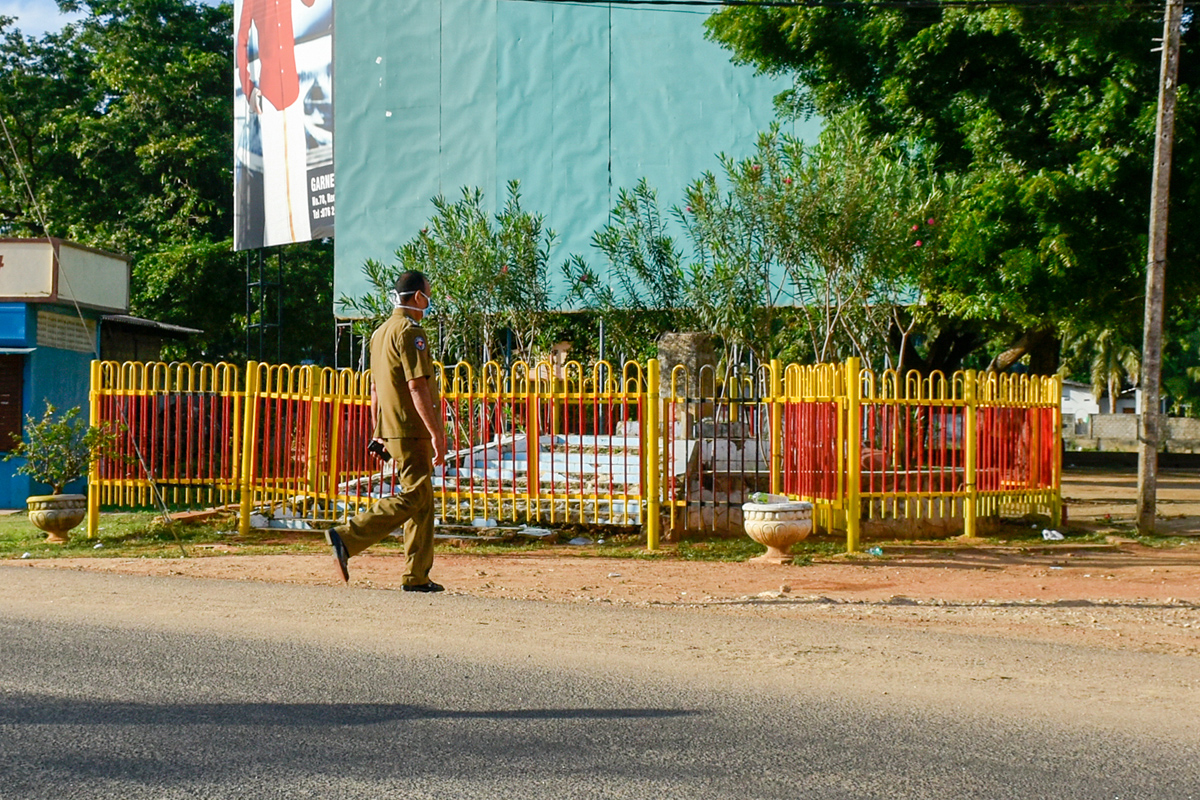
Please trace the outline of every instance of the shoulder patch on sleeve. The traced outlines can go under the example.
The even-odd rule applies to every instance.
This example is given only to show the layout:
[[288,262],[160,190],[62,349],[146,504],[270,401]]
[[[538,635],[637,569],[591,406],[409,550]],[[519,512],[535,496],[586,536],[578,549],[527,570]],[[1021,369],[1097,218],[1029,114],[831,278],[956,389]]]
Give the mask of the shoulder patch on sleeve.
[[414,345],[417,350],[422,351],[426,350],[426,342],[424,336],[418,335],[414,341]]

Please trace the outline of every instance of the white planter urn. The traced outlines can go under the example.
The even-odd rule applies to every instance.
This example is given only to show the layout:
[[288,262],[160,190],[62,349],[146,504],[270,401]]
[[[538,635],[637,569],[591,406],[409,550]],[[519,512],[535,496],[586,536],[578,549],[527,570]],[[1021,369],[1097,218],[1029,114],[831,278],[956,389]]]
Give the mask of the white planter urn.
[[59,544],[68,542],[68,532],[82,522],[87,513],[87,499],[85,495],[71,494],[59,494],[55,495],[31,496],[27,498],[28,514],[31,523],[48,534],[46,542]]
[[792,562],[790,547],[806,538],[812,530],[813,507],[811,503],[790,500],[783,495],[755,495],[755,501],[742,504],[745,531],[752,539],[768,548],[766,553],[749,561],[758,563],[783,564]]

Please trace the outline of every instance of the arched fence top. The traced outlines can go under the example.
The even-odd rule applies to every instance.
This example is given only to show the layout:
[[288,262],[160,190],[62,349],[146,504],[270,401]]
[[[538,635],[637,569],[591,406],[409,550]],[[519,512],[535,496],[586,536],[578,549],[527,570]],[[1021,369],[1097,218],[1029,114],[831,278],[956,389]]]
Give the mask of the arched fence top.
[[[315,396],[332,395],[370,397],[371,370],[250,362],[246,366],[226,362],[208,363],[103,361],[99,363],[100,389],[116,393],[209,392],[242,392],[251,376],[258,390],[273,394]],[[450,365],[434,362],[435,374],[446,395],[583,393],[630,394],[647,391],[645,365],[633,360],[617,366],[602,360],[586,366],[574,359],[562,363],[517,361],[508,366],[492,361],[477,368],[465,362]],[[1040,406],[1061,403],[1062,381],[1056,376],[963,371],[952,373],[884,370],[878,373],[862,367],[857,376],[864,402],[956,403],[965,401],[968,383],[973,384],[976,403],[1011,406]],[[846,393],[846,374],[843,364],[789,364],[763,363],[750,370],[738,366],[722,371],[710,364],[693,371],[685,365],[673,365],[664,384],[669,398],[717,398],[731,400],[771,399],[775,376],[785,399],[833,400]]]
[[209,363],[197,362],[129,362],[99,361],[99,387],[92,387],[119,394],[179,392],[193,393],[238,392],[243,390],[242,378],[244,367],[226,362]]
[[878,374],[864,367],[860,372],[861,395],[864,401],[924,404],[958,403],[964,401],[967,376],[965,372],[956,372],[948,377],[940,370],[925,374],[915,370],[908,370],[902,376],[897,370],[887,369]]

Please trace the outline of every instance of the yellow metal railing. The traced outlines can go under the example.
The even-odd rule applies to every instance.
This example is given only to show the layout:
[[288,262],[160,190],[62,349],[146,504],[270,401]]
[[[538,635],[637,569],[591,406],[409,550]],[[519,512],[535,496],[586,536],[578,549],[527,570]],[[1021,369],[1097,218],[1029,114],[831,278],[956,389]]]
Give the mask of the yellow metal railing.
[[117,457],[92,466],[89,478],[89,536],[96,535],[99,506],[153,506],[156,490],[164,502],[180,507],[228,504],[238,495],[242,453],[239,447],[245,398],[239,367],[231,364],[199,364],[125,363],[93,361],[91,368],[90,414],[94,425],[106,421],[117,436]]
[[641,366],[632,362],[618,367],[602,361],[585,370],[578,362],[527,364],[519,361],[507,370],[490,363],[477,372],[466,364],[437,369],[447,426],[448,470],[434,482],[443,518],[467,523],[479,519],[503,521],[587,522],[632,526],[643,524],[642,426],[647,384]]
[[[813,501],[818,528],[845,531],[848,551],[858,550],[864,523],[888,519],[960,519],[966,535],[976,535],[980,517],[1012,513],[1046,512],[1056,524],[1061,518],[1059,438],[1061,387],[1059,379],[960,372],[952,375],[885,372],[876,375],[851,358],[843,364],[785,365],[775,360],[752,371],[674,368],[664,375],[658,363],[535,363],[435,366],[446,423],[449,455],[447,470],[435,477],[437,512],[442,521],[463,524],[577,523],[645,528],[648,549],[658,548],[663,531],[738,530],[741,501],[757,490]],[[93,465],[89,481],[89,535],[96,535],[100,506],[149,506],[155,490],[173,507],[224,506],[238,509],[240,530],[248,532],[255,512],[276,520],[338,521],[389,492],[396,478],[391,468],[366,452],[371,433],[370,373],[311,366],[92,362],[91,419],[119,430],[119,457]]]

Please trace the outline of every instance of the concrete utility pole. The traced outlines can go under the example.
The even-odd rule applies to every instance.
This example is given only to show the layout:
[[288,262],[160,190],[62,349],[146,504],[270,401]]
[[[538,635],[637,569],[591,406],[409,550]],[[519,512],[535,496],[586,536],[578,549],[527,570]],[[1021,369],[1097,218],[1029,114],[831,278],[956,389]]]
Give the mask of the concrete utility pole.
[[1143,398],[1139,440],[1137,526],[1141,534],[1152,534],[1155,528],[1158,451],[1163,432],[1160,408],[1162,337],[1164,309],[1165,269],[1167,259],[1169,191],[1172,156],[1176,94],[1179,59],[1182,0],[1167,0],[1165,10],[1150,220],[1145,306],[1144,337],[1141,372]]

